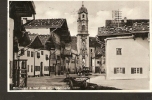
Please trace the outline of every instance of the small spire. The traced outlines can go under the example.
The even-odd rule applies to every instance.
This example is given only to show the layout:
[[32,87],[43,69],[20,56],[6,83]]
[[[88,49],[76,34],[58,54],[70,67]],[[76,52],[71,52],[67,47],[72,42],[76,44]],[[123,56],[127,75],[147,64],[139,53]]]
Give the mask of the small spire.
[[84,6],[83,1],[82,2],[82,6]]

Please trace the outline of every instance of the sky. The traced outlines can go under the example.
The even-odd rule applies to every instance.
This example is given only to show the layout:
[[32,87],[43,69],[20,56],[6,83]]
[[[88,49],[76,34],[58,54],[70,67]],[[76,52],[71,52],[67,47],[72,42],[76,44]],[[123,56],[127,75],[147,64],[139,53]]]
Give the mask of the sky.
[[[112,19],[112,10],[118,10],[122,11],[122,18],[127,17],[127,19],[149,19],[149,2],[147,1],[85,1],[83,2],[84,6],[85,7],[86,7],[88,11],[88,18],[89,22],[88,23],[88,29],[90,36],[95,36],[97,35],[98,27],[106,26],[105,25],[105,20],[110,19]],[[82,5],[82,1],[34,1],[34,3],[36,7],[36,13],[35,18],[38,19],[44,19],[61,18],[65,18],[67,21],[68,27],[72,37],[77,35],[77,21],[78,15],[77,13],[79,9],[80,9]]]

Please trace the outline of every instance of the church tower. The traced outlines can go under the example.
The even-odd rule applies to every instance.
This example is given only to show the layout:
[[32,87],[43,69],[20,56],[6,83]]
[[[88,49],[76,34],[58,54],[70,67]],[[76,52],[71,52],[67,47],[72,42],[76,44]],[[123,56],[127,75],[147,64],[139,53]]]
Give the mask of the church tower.
[[88,26],[88,12],[86,8],[84,6],[82,2],[82,7],[80,8],[78,12],[77,27],[78,32],[77,37],[77,46],[79,57],[79,59],[78,66],[82,68],[83,66],[88,67],[89,67],[89,41]]

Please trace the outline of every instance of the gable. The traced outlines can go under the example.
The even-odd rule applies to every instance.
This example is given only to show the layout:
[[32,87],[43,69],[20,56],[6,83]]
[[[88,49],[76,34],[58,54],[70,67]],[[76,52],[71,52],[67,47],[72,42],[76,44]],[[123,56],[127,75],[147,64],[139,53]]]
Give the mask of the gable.
[[44,47],[39,37],[40,36],[36,36],[34,40],[31,42],[30,47],[35,49],[42,48]]

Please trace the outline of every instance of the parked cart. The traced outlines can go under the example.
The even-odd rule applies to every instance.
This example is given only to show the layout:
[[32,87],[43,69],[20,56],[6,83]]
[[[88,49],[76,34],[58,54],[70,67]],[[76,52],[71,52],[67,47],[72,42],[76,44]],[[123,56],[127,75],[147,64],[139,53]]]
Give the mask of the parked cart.
[[76,77],[78,76],[74,77],[67,77],[66,80],[67,78],[67,83],[69,86],[71,90],[75,88],[73,87],[80,87],[80,89],[85,89],[88,85],[87,80],[91,81],[90,80],[90,78],[88,77],[82,76]]

